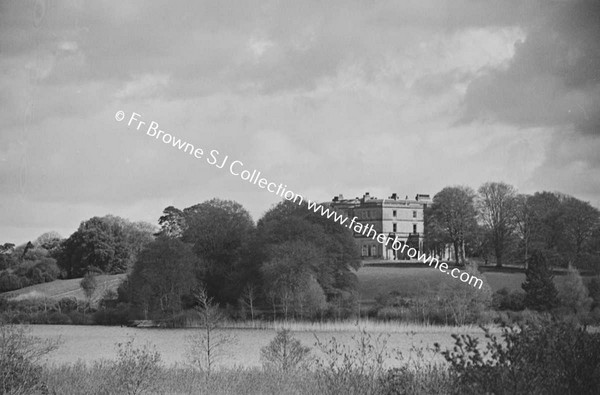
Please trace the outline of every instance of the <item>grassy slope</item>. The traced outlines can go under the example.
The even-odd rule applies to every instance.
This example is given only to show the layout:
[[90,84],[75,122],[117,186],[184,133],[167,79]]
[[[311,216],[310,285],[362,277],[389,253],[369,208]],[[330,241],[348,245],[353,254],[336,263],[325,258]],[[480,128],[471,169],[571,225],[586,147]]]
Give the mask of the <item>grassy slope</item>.
[[[376,296],[380,294],[386,294],[393,291],[398,291],[402,293],[414,294],[428,286],[431,289],[436,289],[441,282],[459,281],[432,268],[426,267],[391,267],[363,266],[357,273],[360,283],[359,287],[360,291],[361,299],[366,302],[373,302]],[[505,287],[511,290],[522,290],[521,285],[525,278],[525,273],[509,273],[487,272],[482,275],[490,285],[493,292]],[[555,276],[555,282],[559,283],[563,280],[563,276]]]
[[[0,295],[7,296],[10,298],[16,297],[21,298],[26,298],[35,296],[40,297],[47,297],[55,299],[59,299],[65,297],[74,297],[78,299],[86,299],[79,284],[81,280],[79,277],[78,279],[56,280],[52,282],[34,285],[17,290],[5,293]],[[126,274],[118,274],[116,275],[101,275],[97,277],[97,287],[96,296],[102,296],[108,289],[116,290],[121,281],[125,278]]]

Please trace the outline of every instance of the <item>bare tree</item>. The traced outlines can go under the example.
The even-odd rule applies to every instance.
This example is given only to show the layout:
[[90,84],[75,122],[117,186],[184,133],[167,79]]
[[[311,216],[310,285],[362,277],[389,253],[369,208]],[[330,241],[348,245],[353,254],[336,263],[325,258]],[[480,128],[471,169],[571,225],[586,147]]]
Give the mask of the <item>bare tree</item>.
[[256,289],[253,283],[248,283],[244,289],[242,295],[242,303],[250,309],[251,318],[253,327],[255,322],[255,315],[254,308],[256,297]]
[[489,182],[482,185],[478,190],[479,194],[477,202],[478,210],[483,223],[490,234],[493,248],[496,258],[496,265],[501,268],[503,257],[508,245],[509,240],[514,231],[515,225],[515,205],[516,191],[514,187],[502,182]]
[[197,304],[195,307],[200,320],[200,331],[188,337],[187,341],[190,347],[187,356],[190,363],[201,370],[206,372],[206,379],[209,380],[211,374],[219,360],[226,355],[225,346],[234,342],[235,340],[232,336],[221,330],[224,318],[218,306],[207,293],[205,288],[199,288],[193,293]]

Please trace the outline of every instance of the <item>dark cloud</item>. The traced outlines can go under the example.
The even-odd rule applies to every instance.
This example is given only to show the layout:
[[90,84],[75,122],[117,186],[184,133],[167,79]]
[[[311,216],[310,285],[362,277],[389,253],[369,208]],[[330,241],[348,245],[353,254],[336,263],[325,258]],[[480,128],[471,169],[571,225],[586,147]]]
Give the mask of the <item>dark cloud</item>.
[[515,44],[516,50],[514,58],[507,69],[493,71],[473,81],[469,86],[465,100],[465,112],[463,120],[483,119],[511,123],[522,127],[541,126],[574,127],[581,132],[600,134],[600,1],[584,1],[549,3],[544,11],[545,17],[529,26],[526,39]]

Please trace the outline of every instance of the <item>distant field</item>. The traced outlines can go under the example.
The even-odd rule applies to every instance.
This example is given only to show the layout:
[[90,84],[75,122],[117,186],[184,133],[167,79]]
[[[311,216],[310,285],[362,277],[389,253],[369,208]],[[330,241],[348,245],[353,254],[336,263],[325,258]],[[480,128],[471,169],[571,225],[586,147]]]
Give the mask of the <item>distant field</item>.
[[[34,285],[17,290],[1,294],[0,295],[7,296],[11,298],[25,299],[33,297],[46,297],[55,299],[59,299],[65,297],[74,297],[78,299],[86,299],[79,285],[81,279],[79,279],[57,280],[52,282]],[[115,275],[99,275],[97,279],[98,284],[96,294],[100,298],[108,289],[116,290],[121,281],[126,277],[126,274],[119,274]]]
[[[357,275],[359,279],[359,287],[361,299],[367,303],[373,302],[376,296],[380,294],[386,294],[393,291],[398,291],[403,293],[414,294],[426,287],[433,289],[437,288],[441,282],[459,281],[435,269],[427,267],[396,267],[364,266],[358,270]],[[509,273],[487,272],[482,275],[490,285],[493,292],[505,287],[510,290],[521,290],[521,285],[525,279],[525,273]],[[555,282],[560,283],[564,277],[556,275]]]

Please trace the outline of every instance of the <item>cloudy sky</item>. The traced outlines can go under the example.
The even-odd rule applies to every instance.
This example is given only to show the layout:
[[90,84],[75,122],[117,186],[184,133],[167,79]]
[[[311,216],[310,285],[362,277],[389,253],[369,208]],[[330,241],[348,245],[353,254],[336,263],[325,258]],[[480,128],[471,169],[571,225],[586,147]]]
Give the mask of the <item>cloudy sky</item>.
[[84,219],[109,214],[155,223],[167,205],[183,208],[214,197],[238,200],[257,220],[279,197],[114,121],[116,111],[138,112],[144,121],[155,121],[165,130],[206,150],[216,149],[311,199],[326,200],[339,193],[353,198],[367,191],[376,196],[434,194],[447,185],[463,184],[476,188],[485,181],[506,181],[525,193],[544,190],[561,191],[600,206],[600,1],[417,0],[409,1],[202,1],[172,2],[163,1],[1,0],[0,9],[0,242],[22,243],[52,229],[68,237]]

